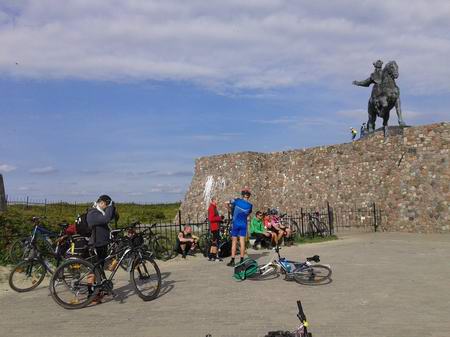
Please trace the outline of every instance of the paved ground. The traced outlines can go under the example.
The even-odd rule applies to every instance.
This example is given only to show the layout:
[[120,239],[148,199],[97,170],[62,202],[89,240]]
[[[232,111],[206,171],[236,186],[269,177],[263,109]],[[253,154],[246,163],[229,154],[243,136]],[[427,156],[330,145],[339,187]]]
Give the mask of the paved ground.
[[[6,289],[3,284],[0,297],[0,336],[103,336],[202,337],[209,333],[214,337],[249,336],[263,336],[268,330],[291,329],[296,325],[296,299],[302,300],[314,336],[330,337],[334,336],[357,337],[365,336],[404,337],[423,336],[450,337],[450,235],[425,235],[390,233],[349,234],[337,241],[286,248],[281,252],[289,258],[297,258],[318,253],[324,263],[331,264],[333,271],[333,283],[324,286],[310,287],[285,281],[281,278],[260,282],[251,281],[237,282],[231,279],[231,270],[222,263],[211,263],[202,258],[191,258],[186,261],[179,259],[160,264],[164,279],[163,291],[160,297],[152,302],[143,302],[131,290],[123,274],[118,283],[120,298],[103,304],[75,311],[65,310],[56,305],[48,294],[45,285],[30,293],[18,294]],[[268,258],[267,251],[254,251],[250,254],[263,262]]]

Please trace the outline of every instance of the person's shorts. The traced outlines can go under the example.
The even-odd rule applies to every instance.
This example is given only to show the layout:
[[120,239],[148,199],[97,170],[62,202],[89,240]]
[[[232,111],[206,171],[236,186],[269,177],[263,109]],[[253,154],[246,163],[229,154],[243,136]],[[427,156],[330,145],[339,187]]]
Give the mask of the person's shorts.
[[279,233],[279,230],[273,227],[269,227],[271,228],[268,228],[268,230],[277,234]]
[[245,237],[247,234],[247,227],[245,224],[244,226],[236,225],[233,224],[231,231],[231,236],[234,237]]

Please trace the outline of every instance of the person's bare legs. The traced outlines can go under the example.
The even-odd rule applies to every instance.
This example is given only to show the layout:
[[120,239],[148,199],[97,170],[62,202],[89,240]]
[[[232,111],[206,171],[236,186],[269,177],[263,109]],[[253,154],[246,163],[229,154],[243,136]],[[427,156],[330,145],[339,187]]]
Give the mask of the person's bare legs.
[[245,237],[241,237],[243,236],[239,237],[240,239],[240,253],[241,261],[244,257],[245,253]]
[[235,258],[237,247],[237,237],[232,237],[232,242],[231,257],[234,258]]
[[280,230],[278,232],[277,243],[278,245],[278,241],[279,243],[284,234],[284,231]]

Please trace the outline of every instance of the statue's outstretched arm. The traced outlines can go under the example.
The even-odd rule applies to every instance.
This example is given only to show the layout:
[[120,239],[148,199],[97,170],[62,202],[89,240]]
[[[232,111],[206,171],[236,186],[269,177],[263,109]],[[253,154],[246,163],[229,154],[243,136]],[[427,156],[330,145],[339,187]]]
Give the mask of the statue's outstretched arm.
[[353,81],[352,84],[355,85],[359,86],[368,87],[373,83],[373,81],[371,77],[370,77],[365,80],[361,81]]

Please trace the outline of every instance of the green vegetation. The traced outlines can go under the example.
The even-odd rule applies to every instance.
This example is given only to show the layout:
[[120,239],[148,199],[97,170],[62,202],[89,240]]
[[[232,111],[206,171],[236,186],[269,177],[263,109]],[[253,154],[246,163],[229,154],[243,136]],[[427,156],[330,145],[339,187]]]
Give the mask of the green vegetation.
[[310,243],[315,243],[329,241],[337,240],[339,238],[335,235],[330,235],[332,236],[324,236],[326,237],[317,236],[311,237],[313,236],[304,236],[306,237],[297,236],[295,239],[295,243],[299,244]]
[[[58,231],[58,223],[66,222],[73,223],[78,215],[84,212],[92,204],[72,204],[62,203],[43,205],[8,205],[7,212],[0,212],[0,264],[4,264],[7,247],[14,238],[24,237],[30,234],[33,226],[31,220],[33,216],[45,217],[42,221],[46,228]],[[173,222],[180,206],[180,203],[161,204],[149,204],[119,203],[116,206],[120,217],[118,223],[119,227],[135,221],[140,221],[144,223],[159,222],[168,221]]]

